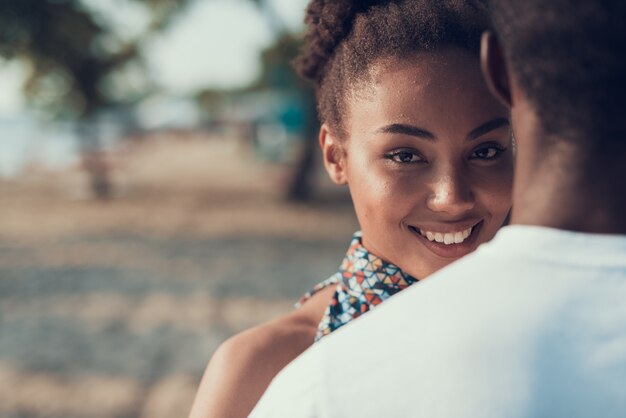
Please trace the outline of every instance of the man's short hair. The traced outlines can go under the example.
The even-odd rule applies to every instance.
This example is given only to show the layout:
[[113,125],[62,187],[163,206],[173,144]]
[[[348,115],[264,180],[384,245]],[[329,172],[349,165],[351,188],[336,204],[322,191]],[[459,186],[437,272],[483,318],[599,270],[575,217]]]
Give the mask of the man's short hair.
[[534,106],[545,130],[548,134],[574,141],[592,150],[604,153],[626,148],[626,0],[490,0],[493,24],[504,50],[511,71],[526,95]]

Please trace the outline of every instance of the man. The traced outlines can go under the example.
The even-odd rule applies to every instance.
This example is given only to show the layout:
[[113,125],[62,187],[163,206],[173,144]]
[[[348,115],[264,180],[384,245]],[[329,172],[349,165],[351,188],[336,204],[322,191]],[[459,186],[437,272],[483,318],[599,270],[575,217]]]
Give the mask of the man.
[[491,5],[496,33],[483,35],[481,64],[491,91],[510,107],[517,144],[517,162],[511,225],[502,229],[491,243],[392,299],[364,317],[321,341],[286,368],[275,380],[251,416],[256,417],[554,417],[626,417],[626,23],[626,2],[603,0],[494,0]]

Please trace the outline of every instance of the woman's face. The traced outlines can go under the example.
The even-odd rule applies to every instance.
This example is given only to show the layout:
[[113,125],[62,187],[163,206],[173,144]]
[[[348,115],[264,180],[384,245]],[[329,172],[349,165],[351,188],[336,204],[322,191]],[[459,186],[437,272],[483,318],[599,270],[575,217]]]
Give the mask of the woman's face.
[[343,149],[337,158],[325,152],[327,166],[336,181],[348,183],[363,234],[363,243],[368,250],[380,257],[395,264],[414,277],[423,278],[444,266],[476,249],[478,245],[491,239],[502,225],[510,209],[513,167],[513,154],[508,112],[489,93],[481,76],[478,57],[457,49],[446,49],[437,53],[421,53],[409,58],[385,60],[374,67],[374,86],[365,88],[348,102],[347,137],[342,141],[333,140],[323,129],[322,140],[323,147],[333,144]]

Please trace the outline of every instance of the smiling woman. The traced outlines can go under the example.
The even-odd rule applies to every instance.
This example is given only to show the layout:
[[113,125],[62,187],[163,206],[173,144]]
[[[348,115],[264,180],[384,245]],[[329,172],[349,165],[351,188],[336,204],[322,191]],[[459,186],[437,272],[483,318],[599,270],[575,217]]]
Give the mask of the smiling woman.
[[478,54],[480,35],[488,26],[482,2],[446,0],[360,1],[312,0],[307,10],[307,46],[297,65],[301,74],[315,83],[322,126],[319,137],[326,169],[333,182],[349,187],[361,229],[355,234],[338,272],[306,293],[293,313],[233,337],[220,348],[208,366],[191,415],[195,417],[246,417],[276,373],[313,343],[362,315],[395,294],[476,249],[481,244],[491,239],[504,223],[511,206],[513,155],[508,111],[491,97],[481,77]]
[[411,276],[422,279],[454,260],[474,250],[478,245],[491,239],[502,224],[510,208],[513,163],[507,110],[491,97],[483,83],[476,55],[456,47],[448,47],[436,52],[417,52],[410,56],[383,58],[371,65],[372,81],[365,92],[350,100],[344,126],[348,134],[342,137],[335,135],[330,125],[323,126],[321,136],[326,164],[332,179],[339,184],[348,184],[363,234],[362,244],[373,254],[398,266]]

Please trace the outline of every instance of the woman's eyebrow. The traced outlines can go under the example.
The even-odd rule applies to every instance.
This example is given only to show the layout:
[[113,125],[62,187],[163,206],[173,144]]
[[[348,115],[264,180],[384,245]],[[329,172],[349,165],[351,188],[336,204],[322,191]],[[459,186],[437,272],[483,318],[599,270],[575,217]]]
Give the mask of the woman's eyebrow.
[[417,127],[412,125],[397,123],[382,126],[375,131],[378,133],[388,133],[401,134],[408,135],[431,141],[436,139],[434,135],[428,131]]
[[477,138],[489,132],[504,126],[510,126],[509,120],[505,118],[497,118],[484,123],[470,132],[467,137],[468,140],[472,140]]

